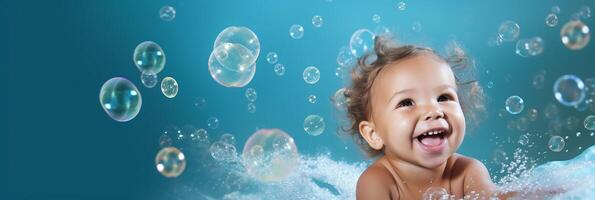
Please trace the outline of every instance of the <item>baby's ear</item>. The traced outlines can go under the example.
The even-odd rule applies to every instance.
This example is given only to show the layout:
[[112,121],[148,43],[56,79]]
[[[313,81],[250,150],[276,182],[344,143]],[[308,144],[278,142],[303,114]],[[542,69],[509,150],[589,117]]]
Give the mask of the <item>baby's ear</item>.
[[374,126],[371,122],[365,121],[363,121],[359,123],[359,125],[360,135],[366,140],[370,147],[376,150],[378,150],[382,149],[384,144],[383,143],[382,139],[379,134],[374,130]]

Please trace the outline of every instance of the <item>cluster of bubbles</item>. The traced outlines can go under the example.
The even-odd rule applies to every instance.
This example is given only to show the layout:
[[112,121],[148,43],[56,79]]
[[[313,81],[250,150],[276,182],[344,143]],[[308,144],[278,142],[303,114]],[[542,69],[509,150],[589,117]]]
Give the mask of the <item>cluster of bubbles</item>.
[[[375,33],[383,34],[391,32],[385,27],[381,27],[376,33],[369,30],[370,29],[359,29],[354,32],[350,38],[349,45],[341,47],[337,55],[336,61],[338,65],[335,71],[335,75],[340,79],[344,79],[348,74],[355,63],[356,63],[357,59],[364,55],[373,51],[374,47],[374,40],[377,34]],[[380,20],[380,16],[374,15],[372,20]]]
[[304,30],[303,26],[302,26],[298,24],[293,24],[295,25],[291,25],[289,29],[289,34],[291,38],[296,39],[300,39],[302,38],[304,34]]
[[303,72],[303,79],[307,84],[311,84],[312,85],[317,83],[320,79],[320,72],[318,68],[314,66],[309,66],[305,68]]
[[242,156],[247,173],[259,181],[267,182],[280,181],[286,177],[296,168],[299,163],[299,156],[297,148],[292,137],[280,129],[260,129],[251,135],[244,145]]
[[105,82],[101,88],[99,97],[100,103],[105,112],[113,119],[120,122],[126,122],[136,117],[139,112],[141,108],[142,103],[142,99],[141,95],[139,91],[133,83],[126,79],[121,77],[112,78]]
[[232,134],[226,133],[222,135],[221,136],[219,140],[219,141],[212,143],[209,149],[209,151],[211,155],[215,160],[220,161],[227,161],[225,162],[235,161],[237,158],[237,151],[235,145],[235,138]]
[[278,76],[282,76],[284,75],[286,70],[284,65],[280,63],[278,63],[279,57],[278,59],[278,54],[275,52],[269,52],[266,57],[267,62],[270,64],[274,65],[273,69],[274,73]]
[[181,151],[174,147],[165,147],[160,150],[156,156],[155,161],[156,167],[158,171],[164,176],[169,178],[173,178],[177,177],[183,173],[186,167],[186,160],[184,155]]
[[170,5],[162,7],[159,11],[159,17],[164,21],[171,21],[175,18],[176,14],[176,13],[175,9],[171,6],[168,6]]
[[507,111],[511,114],[515,115],[520,113],[523,111],[524,107],[524,101],[521,97],[517,96],[511,96],[507,98],[505,102],[505,107]]
[[249,102],[247,108],[248,112],[251,113],[255,113],[256,111],[256,107],[255,103],[258,96],[256,90],[252,88],[247,88],[245,92],[245,96],[246,98]]
[[247,27],[239,27],[231,26],[219,33],[214,43],[214,48],[208,60],[208,67],[212,78],[221,85],[227,87],[243,87],[249,83],[254,76],[256,69],[256,61],[260,52],[260,43],[255,33]]
[[[166,60],[165,54],[162,48],[156,43],[152,41],[144,41],[138,45],[135,49],[133,56],[133,60],[135,64],[141,73],[141,81],[147,88],[151,88],[155,87],[158,81],[158,75],[164,68]],[[161,90],[164,95],[168,98],[174,98],[177,94],[179,87],[175,79],[171,77],[165,77],[161,82]]]
[[317,136],[323,133],[325,129],[325,125],[324,118],[318,115],[317,115],[311,114],[313,115],[308,115],[304,120],[304,125],[303,127],[307,134],[314,136]]
[[540,37],[532,37],[534,38],[526,39],[519,39],[516,44],[516,54],[522,57],[536,56],[542,53],[544,49],[544,43],[542,38]]

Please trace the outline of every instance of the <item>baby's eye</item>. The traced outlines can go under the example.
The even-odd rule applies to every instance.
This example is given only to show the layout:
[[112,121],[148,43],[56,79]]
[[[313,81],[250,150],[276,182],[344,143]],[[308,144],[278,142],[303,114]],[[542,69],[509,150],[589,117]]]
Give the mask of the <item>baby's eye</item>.
[[453,99],[450,95],[446,94],[443,94],[438,97],[438,102],[451,100]]
[[401,101],[397,104],[397,108],[399,108],[405,106],[412,106],[413,104],[413,100],[411,99],[405,99]]

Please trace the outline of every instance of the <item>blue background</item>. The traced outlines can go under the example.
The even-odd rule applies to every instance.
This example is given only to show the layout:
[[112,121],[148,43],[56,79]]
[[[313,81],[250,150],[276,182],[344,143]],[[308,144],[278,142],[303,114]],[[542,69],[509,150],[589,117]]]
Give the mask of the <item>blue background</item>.
[[[490,161],[496,148],[511,153],[518,145],[519,131],[507,129],[507,123],[519,116],[499,115],[508,96],[519,95],[525,99],[525,110],[537,108],[542,118],[544,105],[553,103],[560,108],[560,122],[573,115],[580,121],[577,129],[550,130],[546,120],[531,123],[529,132],[570,136],[567,142],[568,152],[537,154],[545,151],[548,137],[535,137],[532,157],[539,158],[539,162],[572,158],[595,141],[582,126],[582,120],[594,111],[579,112],[555,102],[551,87],[558,76],[573,73],[584,79],[595,76],[595,48],[592,43],[579,51],[568,50],[561,42],[559,30],[582,5],[595,6],[592,1],[559,2],[555,1],[407,1],[406,11],[396,9],[397,1],[281,1],[267,0],[245,1],[105,1],[4,1],[0,7],[1,45],[0,71],[2,84],[0,140],[0,195],[2,199],[169,199],[173,185],[184,185],[209,192],[206,186],[216,181],[207,170],[188,172],[177,179],[166,179],[155,170],[154,158],[159,149],[158,139],[165,127],[189,125],[206,129],[206,119],[213,116],[220,119],[220,127],[208,133],[213,139],[226,132],[234,134],[240,147],[257,128],[281,128],[293,136],[301,154],[308,155],[329,151],[334,159],[355,162],[367,160],[348,139],[336,136],[337,123],[329,97],[345,83],[335,76],[337,50],[347,45],[353,31],[362,28],[374,29],[377,25],[371,21],[373,13],[382,16],[381,24],[390,28],[401,41],[442,49],[448,39],[457,39],[477,62],[478,79],[484,87],[489,80],[494,83],[493,89],[484,88],[488,95],[488,116],[477,129],[470,129],[459,152],[484,161],[493,175],[498,175],[497,165]],[[247,26],[260,38],[261,53],[257,63],[257,73],[249,86],[257,90],[256,114],[246,112],[248,102],[244,96],[245,88],[226,88],[216,83],[208,74],[207,61],[217,34],[228,26]],[[137,44],[150,39],[161,45],[167,57],[166,67],[159,77],[173,76],[181,86],[175,99],[166,99],[158,88],[148,89],[141,84],[139,71],[132,62],[132,54]],[[121,124],[108,117],[99,104],[98,96],[102,83],[115,76],[127,77],[142,92],[143,104],[139,115],[131,121]],[[488,47],[488,38],[496,35],[498,27],[504,20],[513,20],[521,26],[520,38],[543,37],[546,50],[539,56],[523,58],[514,53],[515,42],[509,42],[497,47]],[[310,114],[319,114],[325,118],[327,128],[322,135],[313,138],[303,131],[303,119]],[[287,71],[283,77],[275,76],[272,65],[266,62],[265,54],[272,51],[277,52]],[[301,78],[303,68],[311,65],[318,66],[322,77],[316,85],[307,85]],[[553,5],[560,5],[559,24],[553,28],[545,26],[545,17]],[[176,18],[170,22],[161,21],[157,12],[165,5],[172,5],[176,10]],[[304,37],[298,41],[289,37],[288,30],[292,24],[302,24],[305,30]],[[541,70],[546,70],[544,89],[532,87],[533,76]],[[188,171],[209,157],[188,156]],[[313,28],[310,18],[320,14],[324,20],[322,28]],[[203,110],[193,106],[196,97],[205,97],[207,104]],[[423,27],[420,33],[411,31],[412,21],[419,21]],[[309,93],[319,96],[315,105],[306,100]],[[593,26],[593,17],[584,21],[588,26]],[[577,131],[583,132],[582,136],[575,137]],[[210,191],[216,196],[221,192]]]

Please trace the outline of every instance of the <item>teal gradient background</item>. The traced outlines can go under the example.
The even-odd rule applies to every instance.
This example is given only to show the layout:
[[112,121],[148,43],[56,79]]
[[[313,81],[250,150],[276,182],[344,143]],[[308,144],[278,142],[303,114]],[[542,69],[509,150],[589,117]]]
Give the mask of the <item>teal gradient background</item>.
[[[519,131],[507,129],[507,122],[519,118],[511,115],[498,116],[508,95],[520,95],[525,101],[525,112],[530,108],[538,109],[542,118],[544,106],[553,102],[560,110],[560,120],[574,115],[581,123],[576,130],[563,129],[554,134],[572,137],[566,141],[568,152],[536,154],[547,150],[546,144],[549,137],[533,138],[532,157],[539,158],[539,163],[572,158],[595,141],[582,126],[582,120],[594,111],[579,112],[556,102],[551,87],[558,76],[573,73],[584,79],[595,77],[595,48],[593,42],[580,51],[569,50],[561,44],[559,30],[582,5],[595,6],[594,1],[407,1],[407,10],[399,12],[393,0],[361,1],[334,0],[286,1],[263,0],[247,1],[212,1],[190,0],[168,1],[66,1],[3,1],[0,7],[0,42],[0,71],[2,84],[0,139],[0,199],[185,199],[190,197],[168,195],[183,182],[192,180],[198,190],[217,196],[226,192],[209,190],[207,186],[217,181],[205,171],[184,174],[176,179],[166,179],[155,170],[154,157],[159,150],[158,139],[165,127],[189,125],[206,129],[206,119],[214,115],[221,121],[218,129],[208,131],[212,140],[227,132],[234,134],[240,150],[247,138],[258,128],[280,128],[293,136],[302,155],[314,155],[328,150],[334,159],[350,162],[368,161],[350,139],[337,136],[338,121],[328,98],[346,83],[335,76],[336,57],[340,47],[348,45],[352,33],[361,28],[375,29],[376,25],[371,20],[373,13],[382,16],[381,24],[391,29],[399,40],[441,50],[449,39],[457,39],[477,62],[477,78],[482,86],[493,80],[494,88],[484,88],[488,96],[488,115],[477,128],[469,129],[459,153],[483,160],[493,176],[499,175],[498,166],[491,161],[495,148],[511,153],[518,145]],[[208,73],[207,61],[217,34],[228,26],[247,26],[260,38],[261,51],[254,80],[244,88],[226,88],[216,83]],[[158,88],[148,89],[141,84],[139,71],[131,60],[135,45],[151,39],[161,45],[167,57],[166,67],[158,77],[173,76],[181,89],[174,99],[166,99]],[[108,117],[99,104],[99,90],[104,82],[115,76],[127,77],[139,88],[143,99],[141,111],[135,119],[125,123],[117,122]],[[514,53],[515,42],[509,42],[497,47],[488,47],[488,38],[497,34],[498,25],[505,20],[513,20],[521,26],[520,38],[543,37],[546,50],[539,56],[523,58]],[[303,120],[309,113],[324,116],[327,128],[321,136],[313,137],[303,131]],[[283,77],[276,76],[264,56],[271,51],[277,52],[287,71]],[[316,85],[306,85],[301,76],[304,68],[311,65],[318,66],[322,77]],[[545,17],[553,5],[560,5],[559,24],[553,28],[545,26]],[[256,114],[246,112],[248,102],[244,96],[246,87],[257,89]],[[159,20],[158,10],[165,5],[172,5],[177,11],[175,20],[169,22]],[[298,41],[289,37],[288,30],[292,24],[301,24],[305,30],[304,37]],[[530,124],[529,131],[538,135],[550,131],[546,120]],[[547,71],[543,89],[532,87],[533,76],[541,70]],[[204,97],[207,102],[206,109],[199,110],[192,106],[196,97]],[[322,28],[313,28],[310,18],[320,14],[324,20]],[[188,171],[202,162],[200,157],[188,157]],[[419,34],[411,30],[412,21],[419,21],[423,27]],[[310,104],[306,99],[310,93],[318,97],[317,104]],[[594,18],[583,21],[592,28]],[[579,137],[574,136],[577,131],[584,133]]]

